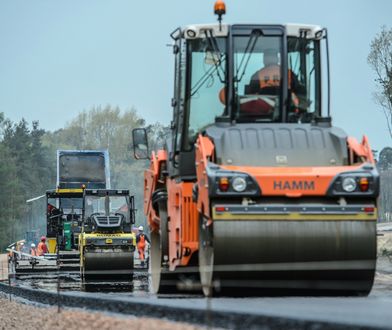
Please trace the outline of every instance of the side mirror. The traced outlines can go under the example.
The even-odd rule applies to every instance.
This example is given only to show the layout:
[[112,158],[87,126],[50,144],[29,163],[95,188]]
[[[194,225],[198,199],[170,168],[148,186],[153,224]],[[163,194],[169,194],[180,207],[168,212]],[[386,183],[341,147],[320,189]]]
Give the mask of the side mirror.
[[130,222],[131,224],[135,224],[136,220],[135,218],[136,214],[135,216],[136,210],[133,208],[132,207],[129,211],[129,216]]
[[137,129],[133,129],[132,133],[133,141],[134,157],[139,160],[140,159],[149,159],[149,153],[148,146],[147,133],[145,129],[143,128],[135,128]]
[[135,210],[130,210],[130,222],[131,224],[135,224],[136,220],[135,222]]

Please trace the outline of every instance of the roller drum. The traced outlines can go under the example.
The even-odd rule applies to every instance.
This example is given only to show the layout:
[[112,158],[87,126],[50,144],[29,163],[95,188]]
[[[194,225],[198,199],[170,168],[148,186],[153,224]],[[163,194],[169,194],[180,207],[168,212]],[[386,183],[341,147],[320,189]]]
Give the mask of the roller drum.
[[86,252],[84,255],[84,269],[85,277],[130,277],[133,273],[133,265],[134,257],[133,253],[129,252],[105,251],[107,252]]
[[316,290],[314,291],[344,292],[366,294],[371,290],[376,264],[376,221],[330,221],[311,220],[307,221],[296,221],[214,220],[212,231],[212,257],[209,261],[213,264],[213,283],[222,289],[239,288],[247,288],[265,290],[274,289]]

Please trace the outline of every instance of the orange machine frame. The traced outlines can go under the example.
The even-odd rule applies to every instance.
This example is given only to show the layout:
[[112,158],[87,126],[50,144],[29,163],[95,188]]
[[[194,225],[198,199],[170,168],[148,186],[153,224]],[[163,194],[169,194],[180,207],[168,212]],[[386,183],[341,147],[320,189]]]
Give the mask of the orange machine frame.
[[[160,219],[152,204],[152,196],[155,190],[165,187],[168,195],[167,208],[168,213],[169,269],[173,271],[176,267],[189,265],[191,258],[199,249],[199,214],[204,216],[207,220],[207,224],[212,224],[212,218],[208,190],[208,180],[206,168],[208,162],[214,162],[214,143],[207,137],[199,135],[195,147],[195,161],[197,177],[195,182],[183,182],[165,176],[162,172],[166,169],[167,153],[164,149],[152,154],[150,168],[145,171],[144,209],[151,231],[159,233]],[[374,164],[374,160],[366,135],[360,144],[353,138],[347,138],[347,145],[349,152],[349,158],[352,165],[327,167],[265,167],[231,166],[220,165],[222,169],[242,172],[251,175],[262,189],[263,195],[272,196],[285,196],[291,198],[299,198],[303,196],[325,196],[330,185],[335,176],[341,173],[358,169],[366,162]],[[306,189],[293,185],[289,189],[284,185],[275,184],[278,177],[281,182],[295,182],[307,180],[313,182],[311,189]],[[193,201],[192,192],[195,183],[197,181],[198,189],[198,202]]]

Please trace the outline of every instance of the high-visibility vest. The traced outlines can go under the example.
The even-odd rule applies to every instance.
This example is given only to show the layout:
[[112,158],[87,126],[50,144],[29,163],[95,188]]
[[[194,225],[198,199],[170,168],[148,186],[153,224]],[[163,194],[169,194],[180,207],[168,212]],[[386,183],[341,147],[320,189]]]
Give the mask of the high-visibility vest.
[[[279,65],[273,65],[265,67],[258,72],[258,77],[260,89],[271,87],[279,87],[280,85],[281,77],[280,73],[281,69]],[[293,91],[291,93],[291,99],[292,103],[295,107],[299,107],[299,99]],[[290,70],[288,72],[288,86],[290,90],[292,89],[293,77],[294,73]]]
[[139,239],[138,246],[143,248],[144,247],[146,243],[145,236],[144,234],[140,234]]
[[48,252],[47,249],[46,244],[43,242],[41,242],[38,244],[37,251],[38,256],[42,256],[43,254]]
[[30,253],[32,256],[37,256],[37,253],[36,248],[31,248]]
[[[264,68],[258,71],[257,76],[259,83],[260,89],[274,87],[279,88],[281,81],[281,67],[278,65],[272,65]],[[218,96],[221,103],[224,104],[226,103],[226,98],[225,96],[226,90],[224,86],[220,91]],[[288,86],[290,90],[292,87],[293,76],[294,74],[290,69],[288,72]],[[299,100],[295,93],[291,91],[291,100],[297,108],[299,104]]]
[[[280,86],[281,76],[281,67],[278,65],[271,65],[259,70],[258,75],[259,84],[261,89],[263,88],[272,87],[278,87]],[[288,86],[291,90],[292,86],[292,82],[294,73],[290,70],[288,70]]]

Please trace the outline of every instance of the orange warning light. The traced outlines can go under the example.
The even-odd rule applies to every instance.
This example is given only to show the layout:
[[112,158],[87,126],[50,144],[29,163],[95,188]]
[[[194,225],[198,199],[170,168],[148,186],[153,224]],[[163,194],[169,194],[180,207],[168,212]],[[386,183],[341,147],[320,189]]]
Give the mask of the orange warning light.
[[220,32],[222,29],[221,22],[222,24],[222,17],[226,12],[226,6],[223,0],[217,0],[215,3],[214,8],[214,12],[217,16],[218,14],[219,27]]
[[368,191],[369,187],[369,180],[367,178],[363,177],[364,178],[361,178],[359,182],[359,186],[361,191],[364,192]]
[[226,6],[223,0],[218,0],[215,2],[214,9],[214,13],[219,16],[219,18],[226,13]]
[[220,191],[225,192],[227,192],[229,190],[230,182],[228,178],[226,177],[221,177],[219,180],[219,186],[218,184]]

